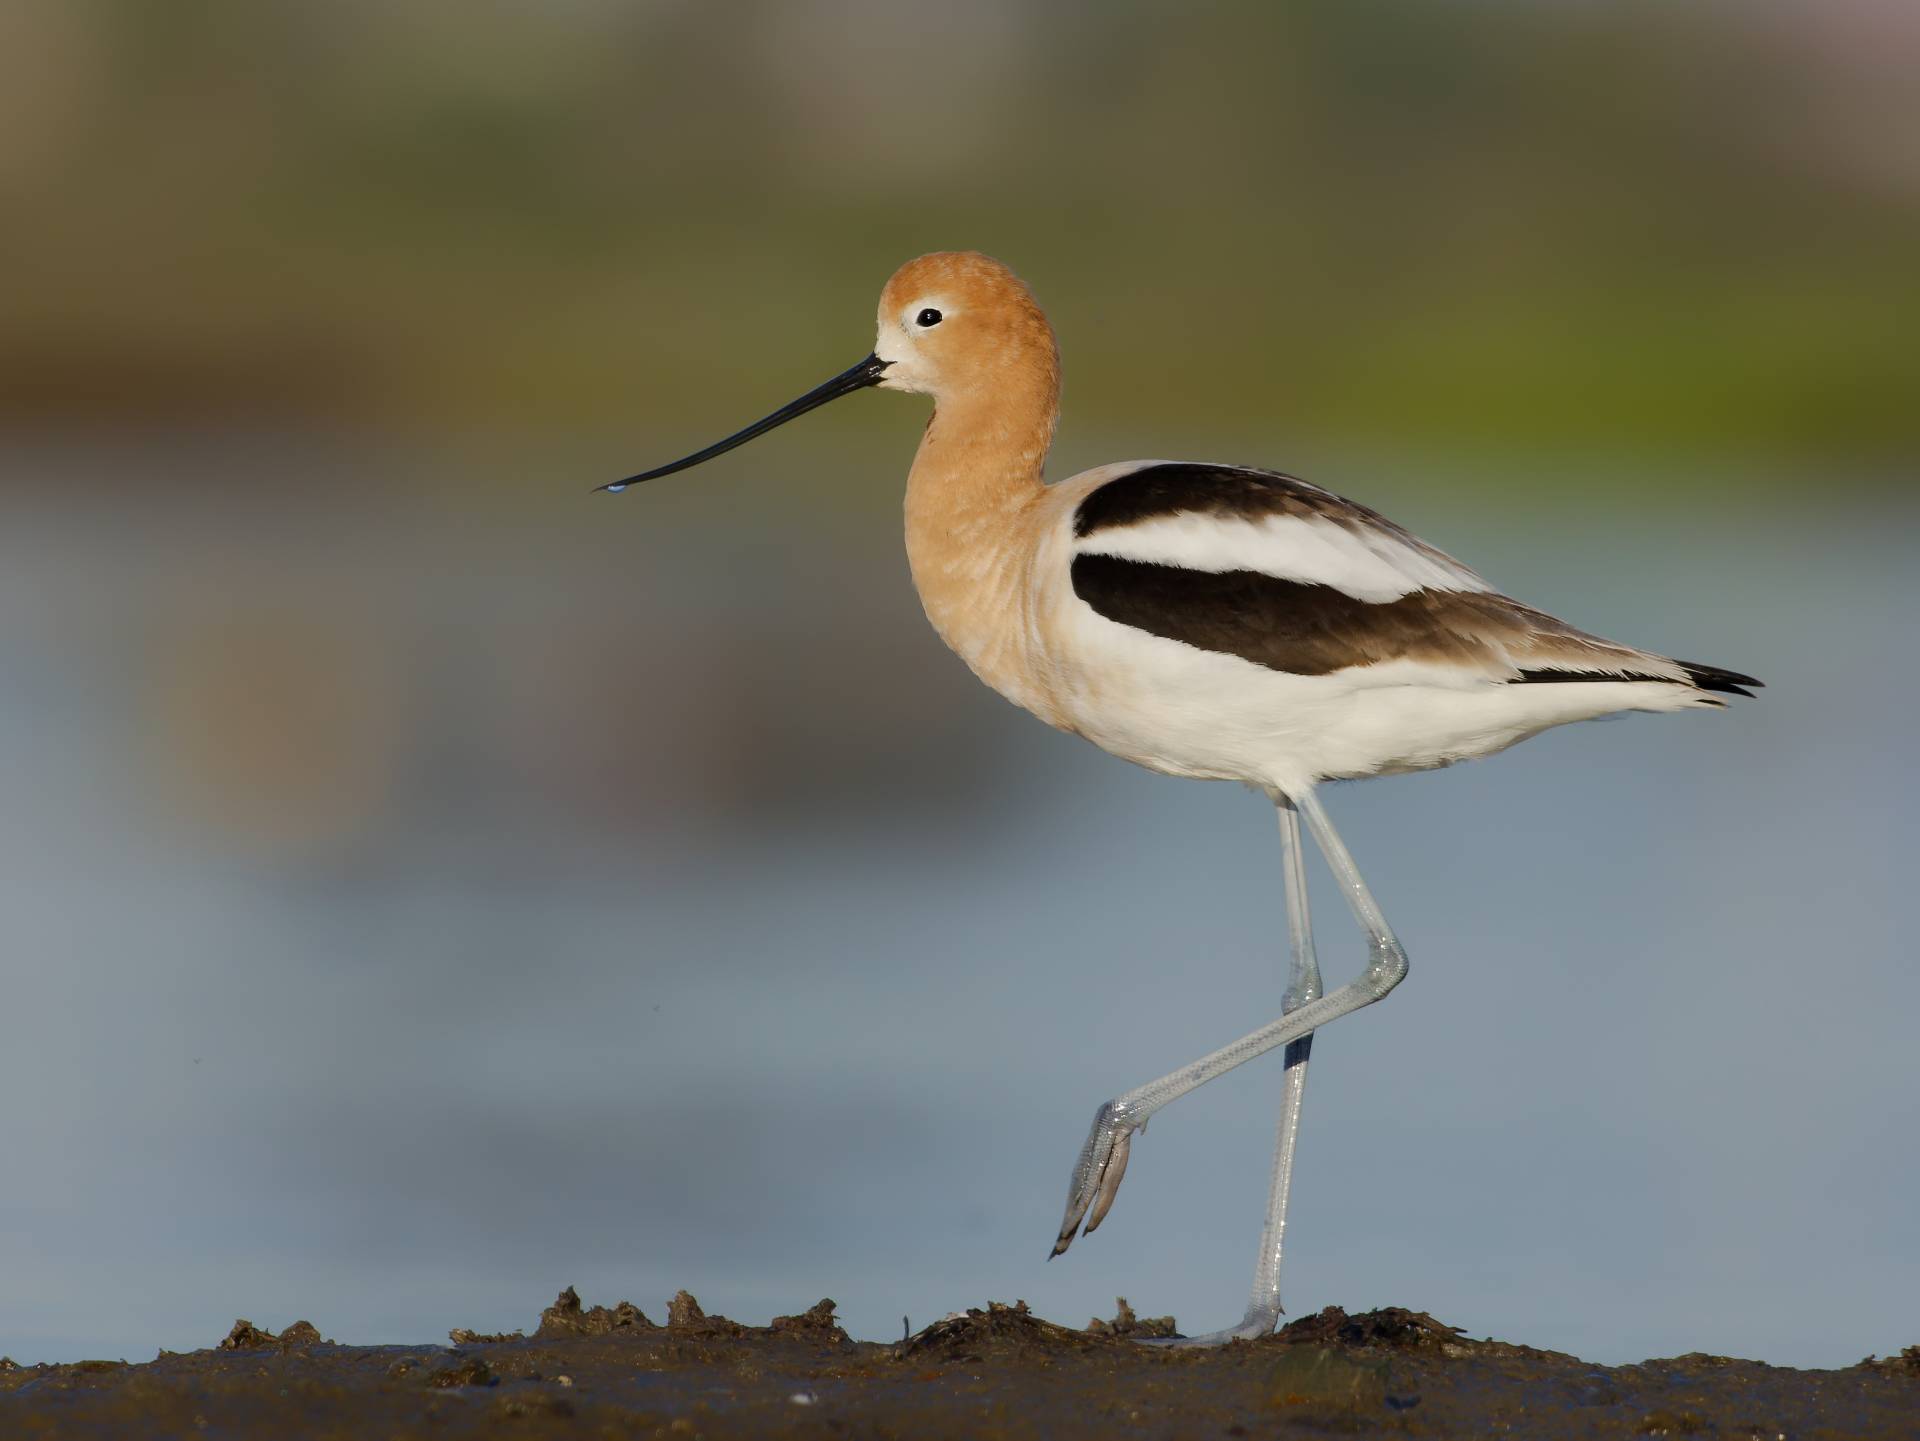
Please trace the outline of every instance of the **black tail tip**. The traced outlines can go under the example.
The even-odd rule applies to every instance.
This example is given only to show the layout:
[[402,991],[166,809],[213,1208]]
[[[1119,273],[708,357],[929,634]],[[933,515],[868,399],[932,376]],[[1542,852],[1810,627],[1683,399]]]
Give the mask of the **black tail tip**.
[[1752,691],[1745,687],[1764,688],[1764,683],[1754,677],[1723,668],[1682,661],[1677,661],[1693,685],[1703,691],[1723,693],[1752,698]]

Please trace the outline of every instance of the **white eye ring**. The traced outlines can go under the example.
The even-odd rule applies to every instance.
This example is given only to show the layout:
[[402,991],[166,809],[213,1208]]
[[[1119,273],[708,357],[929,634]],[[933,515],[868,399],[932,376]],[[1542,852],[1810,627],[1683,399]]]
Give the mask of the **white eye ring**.
[[929,306],[921,309],[915,317],[914,322],[919,328],[930,329],[941,323],[944,317],[941,311],[936,308]]

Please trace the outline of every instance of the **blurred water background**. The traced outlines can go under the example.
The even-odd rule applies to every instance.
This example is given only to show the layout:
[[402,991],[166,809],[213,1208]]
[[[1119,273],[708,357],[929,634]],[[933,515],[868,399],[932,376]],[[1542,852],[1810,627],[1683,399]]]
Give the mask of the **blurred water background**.
[[[897,506],[923,403],[858,397],[701,472],[613,500],[585,490],[751,420],[866,353],[876,290],[896,262],[930,248],[986,248],[1029,278],[1063,334],[1069,408],[1051,474],[1138,454],[1278,464],[1381,507],[1522,597],[1605,634],[1762,675],[1770,689],[1729,713],[1567,728],[1483,765],[1335,791],[1329,803],[1414,959],[1408,985],[1316,1048],[1287,1264],[1289,1310],[1410,1304],[1468,1328],[1614,1362],[1697,1349],[1826,1366],[1920,1340],[1919,978],[1902,909],[1920,853],[1913,769],[1920,276],[1920,12],[1896,0],[1719,3],[789,4],[13,0],[0,23],[0,940],[0,1352],[27,1362],[210,1345],[238,1314],[367,1343],[525,1324],[562,1284],[659,1315],[674,1288],[755,1323],[831,1294],[855,1335],[882,1339],[991,1296],[1076,1324],[1122,1295],[1198,1330],[1238,1318],[1259,1225],[1279,1064],[1257,1063],[1163,1115],[1102,1232],[1045,1266],[1070,1164],[1096,1103],[1271,1017],[1283,983],[1284,919],[1271,814],[1246,792],[1154,778],[1043,728],[977,686],[918,616],[899,547]],[[1360,959],[1332,891],[1315,894],[1330,980]]]

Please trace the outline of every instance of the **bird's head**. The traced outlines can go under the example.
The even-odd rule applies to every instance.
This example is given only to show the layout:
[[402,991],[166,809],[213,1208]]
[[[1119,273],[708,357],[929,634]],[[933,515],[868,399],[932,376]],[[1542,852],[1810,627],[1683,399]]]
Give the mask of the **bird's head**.
[[904,264],[887,282],[880,299],[875,351],[854,366],[750,426],[683,459],[598,488],[614,492],[703,463],[836,398],[873,386],[934,396],[937,405],[994,402],[996,397],[1037,403],[1050,418],[1058,393],[1058,353],[1052,329],[1027,287],[1003,264],[978,252],[958,251],[928,254]]
[[884,287],[878,309],[875,354],[887,367],[878,383],[882,388],[929,394],[938,401],[1008,388],[1057,390],[1058,356],[1053,330],[1026,285],[1005,265],[976,251],[936,252],[908,262],[897,270]]

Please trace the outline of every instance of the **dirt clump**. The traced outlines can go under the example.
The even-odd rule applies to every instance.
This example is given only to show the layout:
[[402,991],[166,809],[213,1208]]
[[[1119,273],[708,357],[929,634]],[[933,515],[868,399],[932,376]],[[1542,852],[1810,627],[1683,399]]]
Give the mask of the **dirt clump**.
[[773,1332],[813,1337],[838,1343],[850,1343],[850,1338],[837,1321],[835,1302],[829,1298],[823,1298],[812,1307],[798,1314],[774,1317],[769,1328]]
[[1756,1363],[1706,1352],[1688,1352],[1665,1360],[1662,1364],[1676,1370],[1699,1372],[1711,1372],[1733,1367],[1749,1366]]
[[574,1336],[597,1336],[614,1332],[656,1329],[655,1325],[632,1303],[623,1300],[611,1309],[601,1305],[585,1310],[575,1288],[569,1284],[541,1314],[535,1337],[545,1340]]
[[1293,1322],[1276,1333],[1276,1340],[1283,1344],[1305,1344],[1334,1347],[1382,1347],[1395,1350],[1470,1348],[1474,1343],[1462,1341],[1462,1328],[1450,1326],[1425,1313],[1392,1306],[1352,1316],[1339,1306],[1330,1306]]
[[677,1292],[669,1303],[666,1324],[670,1330],[695,1333],[704,1336],[739,1336],[745,1334],[747,1327],[721,1316],[708,1316],[691,1293],[683,1289]]
[[263,1349],[287,1349],[324,1344],[320,1331],[308,1321],[299,1320],[277,1335],[244,1319],[238,1319],[217,1348],[222,1351],[247,1351]]
[[454,1327],[449,1332],[449,1340],[454,1346],[487,1345],[503,1344],[526,1340],[525,1333],[520,1331],[501,1333],[482,1333],[461,1327]]
[[1137,1339],[1160,1338],[1174,1338],[1179,1336],[1174,1316],[1140,1318],[1136,1315],[1126,1298],[1120,1296],[1116,1301],[1116,1313],[1111,1322],[1092,1317],[1085,1329],[1088,1334]]
[[1874,1371],[1891,1376],[1903,1376],[1920,1380],[1920,1345],[1906,1347],[1896,1355],[1880,1358],[1870,1356],[1862,1360],[1856,1369]]
[[893,1347],[899,1359],[941,1358],[951,1360],[982,1360],[987,1354],[1007,1355],[1036,1351],[1082,1350],[1093,1344],[1087,1334],[1034,1316],[1024,1300],[1008,1305],[990,1301],[985,1309],[970,1309],[944,1317]]

